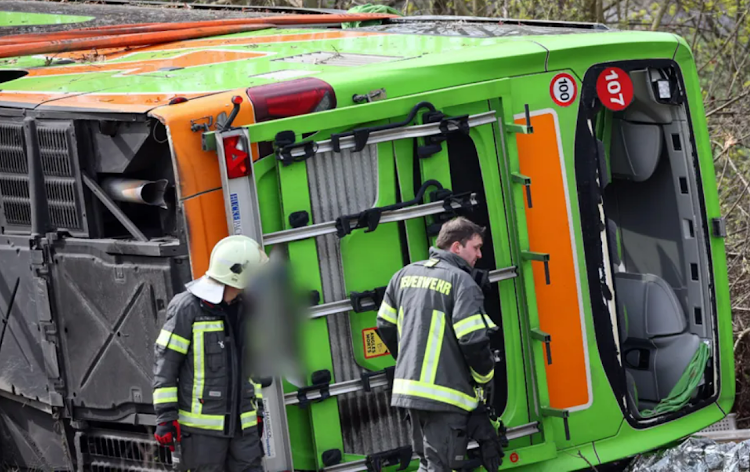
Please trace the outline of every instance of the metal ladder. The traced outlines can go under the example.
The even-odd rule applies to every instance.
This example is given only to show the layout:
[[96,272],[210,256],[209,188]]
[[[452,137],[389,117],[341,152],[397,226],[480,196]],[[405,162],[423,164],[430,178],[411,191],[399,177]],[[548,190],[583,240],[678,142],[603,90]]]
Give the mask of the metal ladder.
[[[216,133],[215,141],[219,162],[228,228],[230,233],[248,236],[259,242],[263,246],[302,240],[340,232],[341,222],[333,221],[264,234],[262,230],[258,193],[254,177],[255,173],[252,155],[250,161],[250,177],[229,179],[223,143],[224,139],[237,136],[250,148],[250,141],[247,128],[242,127]],[[263,390],[265,410],[267,415],[263,440],[272,453],[266,450],[265,469],[269,471],[293,471],[291,443],[287,422],[286,406],[300,404],[300,391],[284,394],[282,378],[274,378],[274,383]],[[440,201],[415,205],[390,211],[382,211],[378,216],[376,224],[403,221],[442,213],[477,204],[475,193],[464,196],[449,196]],[[338,383],[306,387],[305,401],[325,399],[329,397],[364,390],[387,387],[389,383],[387,372],[376,372],[359,379]],[[442,133],[440,122],[371,132],[366,140],[367,144],[438,135]],[[310,317],[314,319],[348,311],[369,310],[378,309],[375,300],[358,304],[350,299],[313,306],[310,310]],[[354,136],[345,136],[333,143],[329,140],[314,143],[314,152],[304,158],[336,149],[356,149],[360,145]],[[464,126],[473,127],[494,123],[497,119],[494,111],[466,117]],[[490,283],[517,277],[516,267],[509,267],[490,272]],[[365,460],[339,464],[326,470],[337,471],[353,471],[366,470]],[[345,234],[360,227],[356,221],[344,218]],[[288,152],[295,159],[306,154],[305,150],[296,148]],[[456,125],[450,122],[445,127],[450,131],[455,131]],[[271,438],[267,437],[269,431],[273,431]]]

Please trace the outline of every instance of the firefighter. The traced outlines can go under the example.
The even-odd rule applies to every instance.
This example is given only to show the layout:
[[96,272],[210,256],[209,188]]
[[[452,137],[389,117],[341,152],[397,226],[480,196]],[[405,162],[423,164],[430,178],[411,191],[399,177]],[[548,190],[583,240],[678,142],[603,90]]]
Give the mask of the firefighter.
[[269,260],[255,240],[242,236],[229,236],[216,244],[212,251],[208,270],[204,276],[186,285],[187,290],[175,296],[168,306],[165,324],[155,344],[154,386],[153,397],[157,419],[156,440],[174,451],[176,445],[182,451],[180,469],[195,471],[263,471],[257,404],[261,390],[252,378],[242,378],[242,358],[243,294],[253,273]]
[[420,459],[420,471],[448,472],[462,468],[468,444],[468,426],[470,414],[479,406],[478,393],[493,380],[495,363],[488,335],[498,328],[484,312],[482,291],[473,278],[475,262],[481,257],[484,229],[465,218],[457,217],[445,223],[429,252],[430,260],[413,263],[403,268],[393,276],[387,287],[377,317],[377,327],[383,341],[396,361],[391,405],[407,410],[411,425],[413,449]]

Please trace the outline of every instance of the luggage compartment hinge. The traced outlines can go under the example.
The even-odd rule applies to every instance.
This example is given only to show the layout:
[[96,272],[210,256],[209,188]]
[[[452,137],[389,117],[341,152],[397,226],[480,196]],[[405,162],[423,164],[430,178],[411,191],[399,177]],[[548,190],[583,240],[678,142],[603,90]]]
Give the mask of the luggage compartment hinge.
[[718,217],[711,220],[713,236],[718,237],[724,238],[727,236],[726,225],[726,219],[723,217]]
[[60,371],[60,367],[57,349],[60,344],[58,327],[53,317],[50,295],[50,273],[48,264],[51,259],[50,254],[51,248],[47,239],[40,238],[35,241],[36,249],[31,250],[31,264],[33,271],[32,283],[34,284],[34,297],[36,302],[39,331],[39,343],[43,356],[44,366],[49,385],[49,404],[54,407],[62,407],[65,383]]

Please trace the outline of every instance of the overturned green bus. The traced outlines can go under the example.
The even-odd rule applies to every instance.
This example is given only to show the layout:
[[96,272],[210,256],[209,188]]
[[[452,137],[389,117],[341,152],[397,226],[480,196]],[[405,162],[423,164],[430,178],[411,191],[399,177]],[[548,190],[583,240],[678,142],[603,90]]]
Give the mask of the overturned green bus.
[[[152,443],[151,352],[170,298],[205,272],[212,245],[227,234],[244,234],[286,254],[299,289],[312,294],[301,347],[309,379],[277,379],[265,393],[267,470],[345,471],[416,468],[403,415],[388,405],[393,362],[375,329],[376,310],[389,277],[407,263],[425,259],[442,222],[459,213],[489,228],[479,267],[487,271],[486,309],[498,327],[495,399],[509,442],[502,468],[555,471],[585,469],[668,444],[722,419],[733,406],[734,384],[730,310],[721,218],[706,122],[694,60],[686,42],[671,34],[609,30],[601,25],[473,18],[403,17],[359,27],[284,27],[107,52],[94,63],[86,51],[64,53],[51,62],[36,56],[20,57],[2,67],[0,99],[0,303],[4,321],[0,338],[0,449],[4,463],[61,470],[162,470],[170,465],[169,453]],[[150,190],[127,197],[112,179]]]

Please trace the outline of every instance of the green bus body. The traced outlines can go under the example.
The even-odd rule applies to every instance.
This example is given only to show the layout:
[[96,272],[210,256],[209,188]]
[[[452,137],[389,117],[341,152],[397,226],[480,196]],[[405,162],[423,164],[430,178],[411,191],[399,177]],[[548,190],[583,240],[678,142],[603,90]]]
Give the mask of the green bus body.
[[[215,150],[224,137],[215,124],[231,112],[231,103],[218,95],[228,91],[243,97],[243,113],[231,125],[243,131],[253,145],[253,174],[264,235],[292,228],[293,213],[308,212],[309,224],[413,199],[421,183],[433,178],[455,193],[476,192],[479,203],[467,216],[488,225],[491,248],[479,264],[486,269],[516,267],[516,277],[497,282],[488,296],[488,313],[503,330],[494,342],[502,354],[495,376],[498,412],[508,430],[535,424],[536,432],[510,440],[501,469],[565,472],[600,465],[672,443],[722,419],[732,408],[735,390],[730,301],[716,181],[700,85],[692,53],[683,38],[663,33],[614,31],[578,25],[499,24],[487,21],[469,22],[464,31],[448,19],[394,19],[380,26],[346,29],[274,29],[162,46],[82,66],[27,56],[4,61],[0,105],[4,123],[21,115],[104,123],[134,121],[161,122],[168,132],[169,153],[122,173],[125,177],[157,179],[153,166],[165,166],[176,189],[175,209],[182,235],[173,238],[189,257],[192,271],[175,276],[175,287],[202,273],[211,244],[232,231],[231,222],[200,237],[198,228],[211,224],[208,217],[189,213],[188,203],[202,198],[203,212],[221,212],[231,196],[225,180],[221,186]],[[425,259],[434,238],[432,216],[396,222],[381,222],[373,232],[357,228],[344,237],[307,238],[284,244],[299,289],[318,292],[322,304],[382,286],[406,263]],[[295,470],[320,470],[356,461],[384,450],[371,450],[372,444],[409,445],[401,415],[387,411],[387,393],[372,391],[285,407]],[[374,310],[314,319],[305,324],[300,348],[307,372],[329,371],[331,384],[359,379],[361,372],[379,372],[394,364],[377,344]],[[320,143],[341,132],[402,122],[420,102],[428,102],[445,117],[492,116],[493,121],[445,136],[438,151],[421,159],[415,153],[425,138],[403,138],[367,145],[365,151],[316,155],[285,165],[279,159],[279,133],[292,131],[297,144],[307,139]],[[637,287],[653,273],[672,287],[685,318],[673,338],[626,339],[627,323],[639,323],[637,314],[614,310],[618,296],[611,257],[618,245]],[[642,372],[652,372],[657,387],[665,375],[683,374],[652,365],[683,339],[706,344],[711,355],[701,371],[701,382],[687,404],[652,418],[642,414],[669,394],[662,391],[639,408],[631,386],[653,386]],[[284,82],[330,86],[336,99],[314,111],[260,119],[258,97]],[[596,81],[607,66],[629,72],[643,116],[672,116],[664,122],[648,122],[602,107]],[[199,104],[190,119],[212,118],[207,127],[192,133],[204,147],[186,158],[178,141],[188,134],[186,121],[173,121],[181,108]],[[652,182],[622,178],[622,156],[629,156],[633,176],[646,161],[648,139],[664,139],[658,159]],[[647,102],[640,79],[668,70],[674,104]],[[95,421],[114,431],[121,428],[89,413],[63,386],[59,405],[66,421]],[[575,83],[574,98],[561,105],[554,100],[553,84],[564,73]],[[558,252],[548,253],[549,285],[545,281],[544,244],[570,240],[564,268]],[[186,165],[202,160],[214,173],[188,181]],[[622,366],[629,348],[643,365],[629,368],[639,380],[633,381]],[[136,265],[178,257],[162,253],[129,261]],[[687,176],[678,181],[677,152],[684,151]],[[32,231],[6,224],[5,233],[17,238]],[[111,236],[91,231],[77,240],[104,240]],[[557,232],[554,207],[569,214]],[[326,158],[332,173],[324,176],[314,160]],[[331,450],[342,452],[339,464],[326,463]],[[575,306],[544,299],[547,295],[575,301]],[[283,384],[287,396],[307,385]],[[681,193],[662,184],[670,178],[686,191]],[[651,207],[630,191],[653,196]],[[424,108],[407,126],[422,125]],[[472,37],[474,27],[488,29],[484,37]],[[660,324],[643,315],[647,331]],[[221,194],[218,207],[203,194]],[[146,385],[141,402],[147,408],[151,398]],[[596,160],[597,139],[607,159]],[[168,104],[179,95],[189,98],[186,103]],[[391,439],[369,437],[391,430]],[[87,165],[91,176],[97,176],[97,165]],[[0,193],[8,210],[11,195]],[[375,92],[370,100],[353,98]],[[350,194],[349,203],[334,200]],[[143,352],[145,367],[152,353]],[[159,313],[153,329],[164,320]]]

